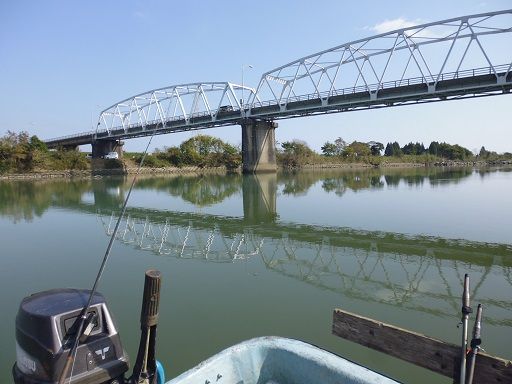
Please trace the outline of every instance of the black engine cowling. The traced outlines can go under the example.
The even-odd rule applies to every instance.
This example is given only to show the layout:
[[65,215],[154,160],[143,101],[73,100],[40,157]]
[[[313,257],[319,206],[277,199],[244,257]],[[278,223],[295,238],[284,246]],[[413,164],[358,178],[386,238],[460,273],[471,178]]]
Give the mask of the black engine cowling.
[[[16,319],[16,362],[13,368],[13,376],[16,384],[49,384],[58,383],[68,353],[77,331],[78,319],[90,295],[90,290],[64,289],[56,289],[34,294],[24,299],[21,304]],[[76,384],[122,383],[124,374],[128,369],[128,357],[122,347],[118,332],[102,295],[95,293],[87,314],[92,321],[88,331],[88,336],[79,344],[74,362],[71,383]]]

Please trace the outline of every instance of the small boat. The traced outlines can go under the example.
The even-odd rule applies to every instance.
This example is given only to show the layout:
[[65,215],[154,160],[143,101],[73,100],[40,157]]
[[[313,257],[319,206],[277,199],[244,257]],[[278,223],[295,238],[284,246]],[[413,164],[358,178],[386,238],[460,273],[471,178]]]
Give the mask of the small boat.
[[[141,315],[141,336],[138,353],[131,377],[125,378],[128,370],[128,356],[122,346],[118,331],[104,298],[100,293],[83,289],[55,289],[34,294],[22,299],[16,319],[16,362],[12,369],[14,384],[60,384],[64,383],[79,384],[164,384],[166,375],[156,359],[155,342],[160,291],[160,272],[151,270],[146,272]],[[305,384],[315,383],[330,384],[338,383],[351,384],[396,384],[397,382],[378,373],[319,348],[301,341],[277,337],[262,337],[246,341],[226,349],[172,380],[166,384],[277,384],[286,383]]]
[[338,383],[351,384],[394,384],[398,382],[341,357],[302,341],[278,337],[261,337],[246,341],[228,348],[206,360],[190,370],[167,382],[167,384],[194,384],[199,383],[222,384],[226,383],[247,384],[280,384],[284,383],[305,384],[317,383],[330,384]]

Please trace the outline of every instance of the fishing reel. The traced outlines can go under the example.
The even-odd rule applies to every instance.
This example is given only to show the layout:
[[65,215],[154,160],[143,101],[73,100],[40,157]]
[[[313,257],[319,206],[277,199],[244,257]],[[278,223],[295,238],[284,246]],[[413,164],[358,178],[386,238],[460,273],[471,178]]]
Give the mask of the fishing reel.
[[157,384],[164,383],[163,370],[160,365],[157,374],[157,363],[155,357],[155,343],[160,291],[160,271],[151,270],[146,272],[141,315],[141,337],[138,354],[131,377],[125,380],[125,375],[129,368],[129,358],[122,346],[117,328],[103,296],[96,292],[90,297],[92,291],[80,289],[55,289],[34,294],[22,299],[16,319],[16,361],[12,370],[14,382],[20,384]]

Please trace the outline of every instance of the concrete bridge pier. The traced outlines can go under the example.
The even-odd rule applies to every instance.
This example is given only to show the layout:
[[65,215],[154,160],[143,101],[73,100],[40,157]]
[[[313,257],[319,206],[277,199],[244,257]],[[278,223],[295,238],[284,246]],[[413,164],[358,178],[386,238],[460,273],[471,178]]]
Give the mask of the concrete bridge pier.
[[279,125],[272,121],[246,119],[241,123],[242,131],[242,167],[243,173],[272,172],[276,172],[277,168],[275,142],[275,129]]
[[124,142],[116,140],[107,139],[105,140],[96,140],[92,142],[92,158],[101,158],[106,155],[110,152],[117,152],[121,160],[123,152],[122,147]]

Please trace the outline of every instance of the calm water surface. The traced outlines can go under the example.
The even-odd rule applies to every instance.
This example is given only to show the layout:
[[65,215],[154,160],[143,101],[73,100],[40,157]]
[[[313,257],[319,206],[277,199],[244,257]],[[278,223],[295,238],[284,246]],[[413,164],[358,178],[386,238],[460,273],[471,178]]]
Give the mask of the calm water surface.
[[[332,311],[338,307],[458,344],[461,286],[464,273],[470,273],[473,303],[484,304],[483,345],[487,352],[511,359],[512,321],[512,240],[509,220],[512,216],[512,171],[508,169],[408,169],[404,170],[320,171],[245,177],[238,175],[172,176],[141,179],[136,186],[99,290],[105,295],[116,318],[125,348],[134,361],[138,344],[140,304],[145,269],[158,268],[163,276],[158,353],[170,378],[229,345],[255,336],[276,335],[303,339],[408,383],[451,382],[438,376],[330,335]],[[91,288],[119,211],[131,181],[130,177],[77,180],[0,182],[0,233],[1,245],[0,294],[2,307],[0,383],[11,382],[10,369],[15,359],[14,322],[19,302],[28,294],[56,287]]]

